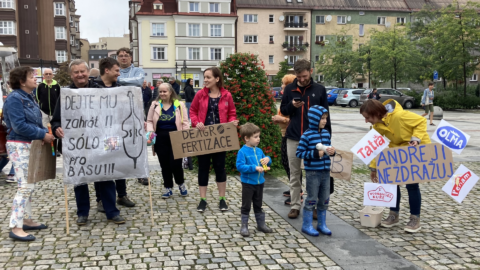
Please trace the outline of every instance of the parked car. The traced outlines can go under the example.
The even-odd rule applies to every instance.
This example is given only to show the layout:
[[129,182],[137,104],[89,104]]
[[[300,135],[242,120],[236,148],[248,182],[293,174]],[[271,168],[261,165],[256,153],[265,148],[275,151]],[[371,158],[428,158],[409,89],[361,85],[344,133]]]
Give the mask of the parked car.
[[281,91],[281,87],[273,87],[272,89],[272,93],[277,100],[279,99],[281,100],[283,95],[282,95]]
[[409,91],[411,91],[411,88],[399,88],[395,89],[403,93]]
[[[397,90],[388,88],[378,88],[377,91],[380,95],[380,102],[383,102],[389,99],[394,99],[406,109],[411,109],[413,106],[415,102],[415,98],[411,96],[406,95]],[[368,98],[368,95],[371,93],[372,89],[367,89],[369,90],[366,90],[361,94],[359,104],[363,104]]]
[[347,105],[353,108],[358,106],[360,98],[360,95],[363,93],[365,89],[349,89],[347,90],[342,90],[338,95],[336,101],[337,105],[341,105],[342,107],[346,107]]
[[332,90],[337,88],[338,87],[330,86],[325,86],[326,92],[328,93]]
[[337,105],[336,103],[336,99],[339,93],[343,90],[347,90],[347,88],[338,88],[331,90],[329,94],[328,92],[327,98],[329,106],[330,105]]

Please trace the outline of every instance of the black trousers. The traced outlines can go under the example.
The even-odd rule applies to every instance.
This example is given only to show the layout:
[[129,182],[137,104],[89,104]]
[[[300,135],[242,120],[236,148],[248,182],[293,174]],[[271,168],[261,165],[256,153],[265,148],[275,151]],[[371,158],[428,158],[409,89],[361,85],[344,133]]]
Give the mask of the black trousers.
[[[121,198],[127,195],[126,188],[127,190],[126,183],[126,179],[117,179],[119,180],[114,180],[115,182],[115,187],[117,194],[118,197]],[[100,192],[97,188],[96,191],[96,201],[99,202],[101,197],[100,196]]]
[[180,185],[184,184],[184,173],[183,169],[182,158],[178,159],[174,159],[174,157],[169,133],[173,130],[168,130],[156,129],[157,136],[155,144],[154,149],[157,155],[160,165],[162,169],[162,174],[165,188],[173,188],[173,179],[175,179],[175,183],[180,186]]
[[209,177],[210,169],[210,165],[212,164],[215,171],[216,177],[216,183],[226,182],[226,173],[225,166],[226,152],[220,152],[216,153],[203,155],[198,156],[198,164],[199,168],[198,177],[199,186],[208,186]]
[[256,214],[258,213],[262,213],[263,192],[264,184],[257,185],[253,185],[244,183],[242,183],[242,199],[241,214],[244,215],[249,215],[252,203],[253,202],[254,213]]
[[[105,210],[107,218],[110,219],[120,214],[120,212],[116,206],[115,185],[114,181],[104,181],[100,182],[95,182],[94,185],[97,194],[102,201],[103,206]],[[90,205],[90,201],[88,185],[81,185],[74,187],[75,197],[77,205],[77,216],[89,216]]]

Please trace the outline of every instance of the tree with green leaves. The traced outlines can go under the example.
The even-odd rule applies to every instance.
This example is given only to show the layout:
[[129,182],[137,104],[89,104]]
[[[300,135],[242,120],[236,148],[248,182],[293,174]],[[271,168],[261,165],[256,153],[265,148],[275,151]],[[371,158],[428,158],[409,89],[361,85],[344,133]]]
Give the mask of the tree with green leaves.
[[411,26],[410,33],[412,37],[418,41],[418,46],[428,60],[424,67],[423,78],[431,79],[434,70],[437,70],[444,81],[444,88],[446,85],[445,81],[454,82],[455,86],[459,84],[463,84],[463,93],[465,98],[467,91],[467,80],[474,72],[479,64],[478,50],[480,42],[480,19],[477,11],[480,7],[480,3],[469,2],[463,5],[455,1],[453,3],[439,10],[427,6],[422,10],[414,14],[416,20]]
[[[225,78],[224,83],[224,87],[229,90],[233,98],[235,104],[237,116],[240,125],[250,122],[261,128],[261,141],[258,147],[262,149],[265,154],[270,156],[273,162],[271,168],[281,168],[281,163],[280,159],[281,151],[281,133],[279,127],[271,121],[272,117],[277,114],[276,102],[271,91],[264,68],[263,62],[259,60],[257,55],[245,53],[236,53],[231,55],[224,61],[220,63],[220,69]],[[227,152],[226,163],[226,169],[227,173],[234,174],[236,172],[236,157],[237,151],[232,152]],[[241,146],[245,143],[239,136]]]
[[358,52],[352,50],[352,37],[345,34],[345,30],[338,36],[336,41],[331,41],[325,45],[325,50],[320,56],[320,61],[316,64],[318,73],[322,73],[326,82],[336,81],[340,82],[343,88],[346,81],[355,77],[361,70],[361,63],[359,60],[359,56]]
[[418,61],[422,58],[420,53],[417,49],[415,43],[408,37],[404,28],[395,25],[391,28],[387,28],[383,31],[374,31],[371,36],[370,43],[371,71],[376,79],[384,81],[391,81],[391,87],[396,88],[397,81],[403,81],[414,80],[418,78],[419,71],[418,66]]
[[69,72],[68,62],[62,62],[59,67],[56,71],[53,79],[57,81],[60,86],[68,86],[71,82],[71,78]]
[[276,76],[274,77],[273,82],[273,86],[276,87],[281,86],[283,77],[286,75],[291,67],[289,66],[288,61],[286,58],[284,61],[280,62],[279,66],[279,70]]

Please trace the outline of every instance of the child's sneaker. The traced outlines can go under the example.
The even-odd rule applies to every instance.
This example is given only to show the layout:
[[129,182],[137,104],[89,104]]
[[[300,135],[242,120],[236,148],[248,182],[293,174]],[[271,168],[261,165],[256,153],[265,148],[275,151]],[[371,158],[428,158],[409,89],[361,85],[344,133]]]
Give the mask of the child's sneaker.
[[228,206],[225,200],[223,199],[221,199],[219,203],[219,209],[222,211],[228,211]]
[[11,175],[9,174],[6,179],[6,182],[11,183],[17,183],[17,180],[15,179],[15,175]]
[[162,196],[162,198],[166,199],[171,197],[173,194],[172,189],[170,188],[165,188],[166,191],[165,192]]
[[207,202],[205,200],[201,199],[199,204],[197,208],[198,213],[199,212],[203,212],[205,211],[207,206]]
[[187,188],[186,188],[185,184],[183,184],[179,186],[179,188],[181,196],[187,196],[188,194]]

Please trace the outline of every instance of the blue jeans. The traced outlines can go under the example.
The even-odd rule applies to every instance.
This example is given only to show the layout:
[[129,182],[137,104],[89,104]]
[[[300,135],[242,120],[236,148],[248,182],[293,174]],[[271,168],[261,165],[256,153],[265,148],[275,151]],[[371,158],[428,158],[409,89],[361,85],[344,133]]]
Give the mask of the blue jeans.
[[[10,159],[6,156],[4,156],[0,158],[0,171],[3,171],[4,167],[8,164],[9,160]],[[9,175],[15,175],[15,171],[12,163],[11,169],[9,173]]]
[[[420,215],[421,207],[421,193],[419,188],[419,184],[406,184],[406,188],[408,192],[409,199],[410,211],[411,215]],[[397,198],[396,207],[394,208],[390,208],[390,210],[398,213],[400,210],[400,201],[401,197],[400,186],[397,186]]]
[[[127,195],[126,186],[126,179],[117,179],[119,180],[115,180],[115,184],[118,197],[121,198]],[[101,199],[101,197],[99,189],[96,189],[96,200],[98,203]]]
[[[104,208],[106,213],[107,219],[111,219],[114,217],[119,215],[120,211],[117,209],[116,204],[115,184],[114,181],[104,181],[100,182],[95,182],[94,185],[96,190],[99,194]],[[74,188],[75,195],[77,206],[77,214],[80,218],[80,216],[89,216],[90,204],[90,200],[88,188],[88,185],[79,185]]]
[[192,102],[185,102],[185,103],[187,110],[188,118],[190,118],[189,113],[189,112],[191,105]]
[[314,171],[306,170],[306,186],[307,196],[304,207],[304,211],[313,211],[316,204],[319,211],[328,210],[328,201],[330,194],[330,171]]

